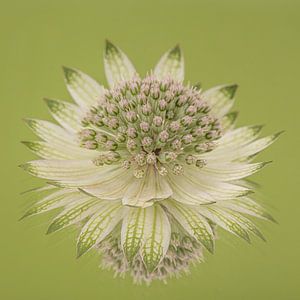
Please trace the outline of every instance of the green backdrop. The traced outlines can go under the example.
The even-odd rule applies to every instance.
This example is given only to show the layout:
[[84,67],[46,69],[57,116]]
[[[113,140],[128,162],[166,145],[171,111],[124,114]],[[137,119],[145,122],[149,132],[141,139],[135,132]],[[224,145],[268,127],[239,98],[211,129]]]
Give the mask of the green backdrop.
[[[0,79],[1,109],[1,249],[0,298],[8,300],[123,299],[137,300],[160,299],[231,299],[300,299],[299,274],[300,237],[299,230],[299,123],[300,95],[299,90],[300,72],[300,2],[288,0],[235,1],[231,0],[193,0],[146,1],[138,0],[109,1],[95,0],[44,0],[8,1],[2,0],[0,13],[1,59]],[[171,280],[167,285],[157,282],[149,287],[132,285],[131,279],[113,279],[113,274],[98,269],[99,259],[96,253],[91,253],[80,259],[75,260],[75,240],[77,229],[73,228],[47,237],[45,232],[52,213],[19,222],[19,218],[33,200],[18,194],[41,183],[23,172],[17,165],[35,157],[18,141],[33,139],[33,135],[22,121],[22,117],[50,118],[42,100],[44,96],[69,99],[63,80],[61,65],[78,67],[105,83],[102,59],[102,51],[105,38],[109,38],[123,49],[132,59],[142,74],[151,68],[163,52],[179,41],[186,57],[186,78],[193,83],[199,81],[206,87],[222,83],[239,83],[236,107],[240,112],[239,124],[266,124],[265,134],[285,129],[286,133],[269,149],[259,156],[261,160],[275,161],[254,178],[262,184],[257,196],[265,202],[280,225],[260,223],[268,239],[267,243],[256,241],[249,245],[221,232],[215,255],[206,254],[206,262],[193,268],[191,274],[178,280]]]

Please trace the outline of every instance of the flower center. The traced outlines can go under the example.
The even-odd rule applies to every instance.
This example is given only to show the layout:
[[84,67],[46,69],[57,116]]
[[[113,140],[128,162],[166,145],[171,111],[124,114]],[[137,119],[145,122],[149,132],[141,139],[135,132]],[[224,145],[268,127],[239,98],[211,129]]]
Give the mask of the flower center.
[[203,98],[200,91],[194,87],[186,86],[172,79],[159,80],[151,74],[144,79],[136,78],[122,82],[112,89],[107,91],[99,98],[99,102],[92,108],[82,120],[82,124],[85,128],[79,134],[80,143],[82,147],[99,151],[99,156],[94,160],[95,164],[100,166],[105,164],[122,163],[123,168],[132,169],[135,177],[142,178],[149,166],[153,166],[162,177],[170,172],[178,175],[182,173],[184,164],[202,167],[205,163],[198,155],[213,149],[215,140],[221,136],[220,122],[210,114],[210,108]]

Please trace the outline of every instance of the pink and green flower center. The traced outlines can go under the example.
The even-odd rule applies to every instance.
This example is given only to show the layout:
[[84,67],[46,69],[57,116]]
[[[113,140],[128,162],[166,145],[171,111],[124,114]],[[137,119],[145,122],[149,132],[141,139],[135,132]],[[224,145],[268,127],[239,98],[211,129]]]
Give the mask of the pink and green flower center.
[[158,173],[163,176],[170,172],[179,175],[183,170],[183,164],[194,165],[201,168],[206,162],[198,158],[199,154],[210,151],[214,148],[214,143],[221,135],[220,121],[210,114],[210,108],[203,99],[199,90],[194,87],[185,86],[180,82],[171,79],[159,80],[154,76],[150,75],[143,79],[136,77],[128,81],[121,82],[111,90],[107,90],[99,99],[97,105],[92,107],[82,120],[84,128],[79,134],[80,143],[82,147],[99,151],[99,156],[94,160],[95,164],[100,166],[105,164],[122,163],[124,168],[132,168],[135,177],[139,178],[143,177],[149,165],[154,166]]

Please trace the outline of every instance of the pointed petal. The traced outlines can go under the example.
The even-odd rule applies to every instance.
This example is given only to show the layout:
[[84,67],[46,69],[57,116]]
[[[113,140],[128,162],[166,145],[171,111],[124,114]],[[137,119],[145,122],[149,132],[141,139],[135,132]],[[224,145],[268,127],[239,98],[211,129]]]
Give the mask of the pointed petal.
[[141,251],[142,258],[145,265],[149,272],[155,271],[154,270],[163,258],[167,251],[169,246],[170,239],[171,233],[171,229],[169,221],[165,213],[162,208],[158,205],[154,205],[145,209],[146,213],[145,226],[143,238],[143,245]]
[[234,96],[238,86],[236,85],[222,85],[210,89],[204,92],[203,93],[204,99],[207,101],[211,108],[211,113],[217,117],[221,118],[222,117],[230,110],[233,105],[234,101]]
[[227,133],[218,140],[218,150],[223,149],[222,151],[227,150],[231,150],[234,148],[248,144],[256,139],[259,135],[263,127],[263,126],[259,125],[255,125],[253,126],[246,126],[235,129]]
[[168,183],[164,177],[160,176],[153,166],[149,166],[146,171],[144,177],[141,179],[134,179],[128,188],[125,192],[124,196],[122,201],[124,205],[146,207],[152,204],[155,199],[163,199],[167,198],[172,195],[172,191]]
[[249,232],[253,233],[255,235],[264,241],[266,241],[265,237],[263,235],[259,229],[257,228],[255,224],[248,219],[241,215],[235,212],[233,212],[229,210],[229,214],[235,218],[243,228]]
[[144,232],[145,223],[146,219],[146,209],[142,208],[129,208],[127,213],[124,217],[122,225],[121,236],[121,245],[128,261],[131,262],[141,247],[142,239]]
[[190,235],[201,243],[209,252],[213,253],[214,249],[214,237],[213,232],[207,220],[201,215],[191,206],[183,205],[175,201],[167,200],[164,204],[168,210],[174,217],[178,222],[186,231]]
[[123,215],[123,208],[120,202],[113,202],[113,203],[104,201],[97,207],[97,211],[89,220],[84,226],[79,236],[77,244],[77,253],[78,257],[85,253],[103,240],[115,227],[120,221]]
[[202,154],[204,155],[199,155],[199,158],[204,159],[210,160],[216,162],[240,161],[246,161],[251,159],[255,155],[259,153],[269,146],[275,141],[276,141],[279,136],[282,132],[259,139],[240,147],[238,146],[234,149],[229,147],[225,149],[225,148],[221,149],[215,148],[217,149],[208,153]]
[[81,123],[81,121],[83,113],[79,108],[79,107],[71,103],[69,103],[65,101],[50,99],[44,99],[51,113],[56,120],[58,122],[67,130],[73,132],[77,132],[82,128]]
[[93,159],[100,152],[81,148],[78,146],[77,136],[50,122],[42,120],[32,119],[25,119],[26,123],[35,134],[42,139],[47,142],[47,147],[53,148],[62,154],[62,155],[67,156],[73,159]]
[[67,144],[76,145],[75,139],[75,135],[71,134],[59,126],[47,121],[27,118],[28,119],[24,119],[24,120],[30,129],[39,137],[45,141],[52,143],[56,145],[66,145],[67,142]]
[[[108,200],[113,200],[122,199],[124,195],[124,192],[135,178],[133,176],[132,172],[128,171],[120,166],[116,169],[108,170],[106,173],[102,172],[98,172],[94,177],[89,179],[89,185],[84,185],[80,182],[77,182],[83,190],[88,193],[100,198]],[[92,183],[94,180],[94,184]]]
[[31,175],[46,179],[55,181],[59,181],[63,184],[68,183],[74,187],[79,183],[79,187],[83,187],[89,184],[94,184],[97,182],[101,182],[107,178],[111,178],[115,176],[115,171],[120,169],[120,167],[115,165],[116,166],[107,165],[100,167],[95,166],[90,160],[35,160],[20,166],[24,169],[30,173]]
[[73,68],[63,67],[67,88],[72,97],[79,106],[83,108],[88,108],[92,105],[96,104],[99,98],[103,95],[104,91],[104,87],[97,82],[89,76],[81,71]]
[[188,204],[210,204],[219,201],[227,200],[245,195],[249,193],[249,189],[231,183],[223,182],[209,178],[203,175],[199,172],[193,170],[192,168],[186,167],[184,173],[180,176],[178,176],[171,174],[168,175],[170,185],[173,191],[173,195],[172,196],[176,201]]
[[247,232],[234,217],[227,213],[219,209],[215,208],[211,209],[212,208],[208,208],[200,207],[199,211],[203,216],[211,220],[212,222],[226,230],[242,238],[248,242],[250,242],[250,240],[249,236]]
[[26,141],[21,142],[27,147],[34,153],[40,157],[42,158],[49,159],[69,159],[73,157],[69,155],[68,154],[58,150],[54,147],[51,147],[48,143],[41,141],[32,141],[34,142]]
[[209,163],[200,170],[197,170],[195,166],[195,168],[191,168],[191,172],[199,176],[205,175],[206,179],[211,178],[212,180],[229,181],[237,180],[251,175],[255,173],[261,169],[270,162],[265,162],[249,164],[236,162],[229,162],[227,163]]
[[59,190],[45,197],[32,206],[24,215],[22,219],[27,217],[45,212],[65,205],[70,203],[71,202],[73,203],[77,201],[82,199],[82,194],[76,190],[72,190],[64,189],[63,190]]
[[84,219],[90,215],[95,211],[95,206],[99,203],[99,199],[93,198],[82,193],[81,198],[79,202],[77,198],[77,203],[69,206],[64,209],[52,222],[49,227],[47,231],[47,234],[57,231],[68,226],[76,223]]
[[71,153],[74,158],[91,158],[95,157],[95,153],[99,153],[99,152],[86,149],[79,147],[77,139],[77,135],[67,131],[59,126],[47,121],[43,120],[33,119],[28,118],[24,120],[30,129],[39,137],[50,144],[51,146],[65,154],[70,155]]
[[104,63],[105,71],[108,83],[111,88],[117,83],[123,80],[129,80],[133,78],[137,74],[135,69],[133,65],[125,54],[117,47],[110,42],[106,40],[105,50],[104,57]]
[[178,44],[175,47],[171,49],[163,55],[156,66],[154,70],[154,74],[161,80],[165,78],[170,77],[174,79],[179,81],[183,81],[184,79],[184,61],[182,53],[180,48]]
[[274,218],[260,205],[251,199],[247,197],[240,197],[242,198],[225,201],[219,204],[223,207],[224,207],[228,208],[237,212],[264,219],[274,222],[276,222]]
[[223,132],[228,132],[226,131],[232,130],[235,125],[236,120],[238,116],[238,112],[234,111],[236,112],[231,112],[227,114],[222,118],[221,123],[222,128]]

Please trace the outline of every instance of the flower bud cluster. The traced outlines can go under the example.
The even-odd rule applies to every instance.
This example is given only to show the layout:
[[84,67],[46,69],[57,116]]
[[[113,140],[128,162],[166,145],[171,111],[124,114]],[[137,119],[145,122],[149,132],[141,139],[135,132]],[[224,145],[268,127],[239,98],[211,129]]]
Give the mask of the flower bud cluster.
[[[185,86],[181,83],[170,78],[159,80],[152,74],[143,79],[136,77],[130,80],[121,82],[115,88],[108,90],[101,96],[97,105],[92,108],[82,120],[82,124],[85,128],[79,134],[81,146],[85,148],[100,151],[101,156],[94,162],[98,165],[114,163],[122,159],[124,168],[133,168],[134,175],[138,178],[142,178],[148,165],[153,165],[162,176],[170,172],[179,175],[185,170],[182,163],[199,167],[203,167],[206,163],[198,159],[199,154],[210,151],[214,148],[215,142],[221,135],[220,121],[210,114],[210,107],[202,98],[201,91],[193,87]],[[111,157],[107,158],[108,152]]]
[[104,240],[98,247],[98,251],[102,254],[102,259],[101,264],[102,268],[114,271],[115,275],[123,277],[128,273],[132,276],[134,283],[139,284],[145,283],[149,284],[154,280],[159,280],[166,283],[169,278],[182,276],[181,275],[188,272],[191,265],[203,261],[202,245],[194,239],[188,236],[178,232],[172,232],[169,247],[167,253],[157,267],[153,272],[149,272],[146,268],[139,253],[135,256],[130,264],[126,259],[118,238],[112,238]]

